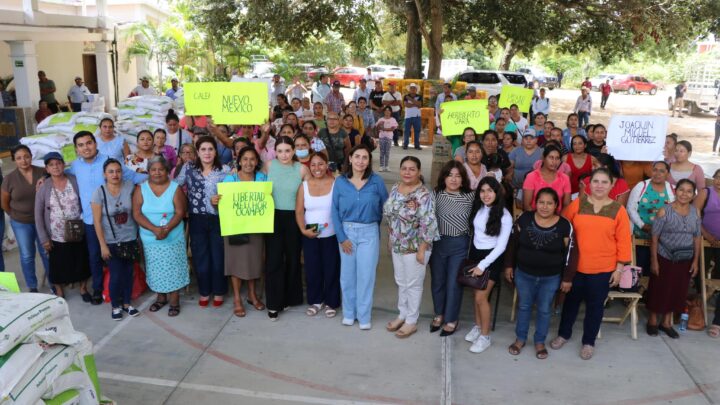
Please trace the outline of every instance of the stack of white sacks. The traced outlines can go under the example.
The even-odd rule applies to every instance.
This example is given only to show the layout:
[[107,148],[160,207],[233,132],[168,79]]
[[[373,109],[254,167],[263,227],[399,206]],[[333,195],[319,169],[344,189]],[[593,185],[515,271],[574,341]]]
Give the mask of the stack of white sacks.
[[104,112],[105,106],[105,102],[104,98],[98,94],[91,94],[87,96],[87,101],[81,104],[81,111],[86,112]]
[[123,135],[132,150],[135,151],[136,147],[136,138],[138,131],[146,129],[153,132],[159,128],[165,128],[165,119],[169,110],[174,108],[174,103],[171,98],[164,96],[137,96],[121,101],[118,105],[118,116],[115,125],[116,132]]
[[70,320],[67,305],[64,299],[51,295],[32,293],[20,293],[0,292],[0,376],[0,405],[20,404],[37,405],[45,404],[58,405],[86,405],[112,402],[108,400],[100,401],[100,390],[91,343],[85,334],[75,331]]

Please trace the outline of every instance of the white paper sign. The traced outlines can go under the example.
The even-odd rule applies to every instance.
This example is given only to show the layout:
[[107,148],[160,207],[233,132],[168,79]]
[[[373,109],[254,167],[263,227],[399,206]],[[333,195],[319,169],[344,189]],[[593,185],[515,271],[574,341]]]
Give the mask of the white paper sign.
[[643,116],[613,115],[608,128],[607,141],[608,152],[618,160],[633,161],[654,161],[662,159],[668,120],[668,116]]

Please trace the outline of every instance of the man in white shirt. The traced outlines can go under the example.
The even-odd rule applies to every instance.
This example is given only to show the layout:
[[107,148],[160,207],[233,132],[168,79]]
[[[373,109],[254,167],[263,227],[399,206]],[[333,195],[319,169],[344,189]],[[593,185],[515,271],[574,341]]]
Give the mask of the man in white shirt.
[[67,94],[68,101],[71,106],[71,110],[74,112],[80,112],[81,110],[82,103],[87,101],[87,96],[91,94],[88,88],[85,86],[81,77],[77,76],[75,79],[75,85],[70,88]]
[[546,116],[548,116],[550,112],[550,99],[545,97],[546,93],[546,88],[541,88],[539,92],[539,96],[534,98],[531,103],[533,114],[542,113]]
[[172,78],[171,81],[171,88],[167,90],[165,95],[170,98],[174,100],[177,98],[177,93],[183,88],[179,87],[179,82],[177,78]]
[[129,97],[139,96],[152,95],[157,95],[157,91],[150,87],[150,79],[146,76],[140,79],[141,84],[132,90]]
[[577,113],[579,121],[579,127],[584,129],[585,125],[589,124],[589,118],[591,114],[592,100],[587,87],[583,87],[581,90],[581,94],[578,98],[574,107],[573,112]]
[[367,100],[369,100],[370,96],[370,90],[367,86],[367,79],[364,77],[360,79],[359,83],[359,87],[355,89],[355,91],[353,95],[353,99],[357,104],[359,97],[363,97]]
[[277,96],[281,94],[285,95],[285,87],[281,81],[280,75],[276,74],[273,77],[271,85],[271,91],[270,95],[271,107],[274,108],[277,104]]
[[297,76],[293,77],[293,82],[288,88],[286,92],[287,97],[291,101],[296,98],[302,101],[304,97],[307,90],[301,82]]
[[324,104],[326,96],[332,91],[331,87],[329,83],[328,84],[329,79],[326,75],[322,74],[320,76],[320,81],[314,84],[312,90],[312,102],[315,103],[319,102]]
[[[392,110],[392,115],[399,124],[400,122],[400,116],[402,101],[402,96],[400,92],[396,91],[396,83],[391,81],[388,85],[389,89],[383,96],[382,101],[384,107],[390,106]],[[398,141],[400,132],[397,128],[393,134],[393,140],[394,146],[399,146]]]

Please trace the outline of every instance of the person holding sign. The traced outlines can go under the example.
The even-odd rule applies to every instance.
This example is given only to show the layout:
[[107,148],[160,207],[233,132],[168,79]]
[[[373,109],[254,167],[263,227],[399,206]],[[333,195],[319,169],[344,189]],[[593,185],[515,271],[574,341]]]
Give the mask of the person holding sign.
[[704,189],[706,185],[704,173],[702,167],[691,162],[689,160],[692,154],[692,145],[689,141],[683,140],[677,143],[675,150],[675,161],[671,165],[669,181],[673,185],[677,184],[679,180],[684,179],[690,180],[697,185],[698,189]]
[[[265,263],[263,259],[264,239],[262,234],[243,234],[224,237],[224,251],[225,275],[230,277],[234,300],[234,316],[244,317],[246,313],[240,293],[242,282],[246,281],[248,285],[248,297],[247,302],[259,311],[265,310],[265,306],[257,295],[257,281],[261,278]],[[259,154],[255,148],[246,145],[237,153],[236,162],[238,169],[236,173],[227,175],[222,183],[235,182],[254,181],[263,182],[268,180],[266,174],[260,171],[261,163]]]
[[169,174],[169,163],[161,156],[156,156],[148,163],[149,180],[137,186],[133,196],[133,216],[138,224],[145,260],[146,277],[149,288],[158,294],[149,311],[156,312],[169,303],[168,316],[173,317],[180,314],[179,291],[190,283],[189,277],[187,253],[183,222],[186,214],[187,202],[185,195],[177,183],[170,181]]
[[312,153],[310,159],[310,177],[304,181],[297,191],[297,197],[295,213],[296,221],[302,235],[302,244],[305,262],[308,307],[305,315],[314,316],[324,309],[326,318],[331,318],[335,316],[340,305],[340,259],[334,225],[331,217],[332,207],[332,196],[335,179],[327,170],[328,159],[324,154]]
[[396,319],[388,323],[386,329],[399,338],[406,338],[416,333],[427,263],[428,264],[433,243],[439,236],[435,214],[435,205],[430,189],[423,184],[420,160],[413,156],[406,156],[401,161],[400,169],[401,181],[394,186],[384,206],[384,214],[388,224],[389,246],[392,257],[395,279],[398,289],[398,304],[399,314]]
[[271,321],[278,320],[279,312],[289,306],[300,305],[303,301],[300,258],[301,240],[301,234],[296,222],[296,201],[298,189],[303,180],[309,178],[309,171],[307,167],[298,162],[294,161],[294,144],[292,139],[286,136],[279,136],[275,145],[276,159],[264,163],[263,172],[267,174],[267,180],[272,182],[272,195],[275,203],[274,224],[274,232],[266,236],[266,279],[265,284],[268,314]]
[[210,300],[210,295],[214,295],[213,306],[218,307],[222,305],[227,291],[227,282],[224,272],[224,253],[218,214],[216,208],[220,198],[217,192],[217,186],[226,176],[230,169],[220,163],[215,139],[210,136],[201,136],[196,143],[197,159],[184,165],[175,180],[180,186],[187,185],[187,191],[189,207],[189,223],[190,245],[198,282],[199,297],[199,307],[207,307]]
[[341,268],[340,280],[342,292],[343,325],[352,326],[358,319],[360,330],[371,330],[371,314],[376,270],[379,257],[380,232],[379,225],[382,219],[383,206],[389,195],[381,177],[372,171],[372,156],[367,146],[360,144],[350,150],[349,163],[342,176],[337,177],[333,191],[332,206],[332,219],[340,246]]

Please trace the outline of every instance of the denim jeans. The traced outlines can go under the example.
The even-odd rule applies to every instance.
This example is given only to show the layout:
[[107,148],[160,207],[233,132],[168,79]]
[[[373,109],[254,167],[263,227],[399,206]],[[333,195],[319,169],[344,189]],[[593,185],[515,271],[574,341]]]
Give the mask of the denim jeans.
[[116,244],[108,244],[111,254],[111,256],[107,263],[109,270],[109,288],[110,300],[113,308],[118,308],[130,304],[133,284],[133,268],[134,264],[132,260],[121,259],[117,253]]
[[20,254],[20,263],[27,287],[30,289],[38,289],[38,281],[36,275],[35,261],[36,253],[36,245],[40,255],[45,270],[44,277],[47,277],[49,266],[49,260],[46,252],[40,243],[34,223],[27,224],[18,222],[12,219],[11,224],[18,246]]
[[514,279],[518,297],[518,308],[516,328],[516,339],[523,342],[527,341],[533,306],[535,304],[537,308],[536,321],[534,339],[534,344],[544,344],[545,342],[550,323],[551,315],[551,306],[555,293],[558,289],[560,284],[561,278],[559,274],[552,276],[533,276],[517,268]]
[[86,236],[86,241],[88,249],[88,257],[90,269],[92,277],[92,287],[94,295],[101,295],[103,290],[103,260],[101,254],[99,242],[95,230],[94,225],[85,224]]
[[412,127],[414,134],[414,144],[415,148],[420,148],[421,117],[415,117],[405,118],[404,129],[404,136],[403,147],[408,147],[410,134]]
[[340,305],[340,273],[339,269],[340,259],[339,252],[337,248],[337,239],[335,235],[323,238],[308,238],[303,236],[302,241],[305,264],[304,265],[306,275],[307,295],[307,301],[310,305],[323,303],[332,308],[338,308]]
[[577,272],[573,280],[573,285],[564,302],[558,335],[567,340],[571,339],[573,326],[578,314],[581,301],[585,302],[586,311],[583,326],[583,331],[582,344],[594,346],[596,338],[599,332],[604,312],[604,303],[609,291],[609,283],[612,272],[601,273],[597,274],[588,274]]
[[192,254],[193,262],[197,277],[199,294],[204,297],[211,295],[223,297],[227,292],[227,279],[224,273],[224,243],[220,233],[219,217],[215,215],[209,215],[191,214],[189,220],[190,245]]
[[579,124],[578,124],[580,128],[584,128],[589,122],[590,113],[584,111],[580,111],[576,114],[578,114]]
[[376,272],[379,256],[380,231],[377,223],[364,224],[360,223],[344,222],[342,225],[345,233],[352,244],[352,253],[346,254],[340,246],[341,268],[340,281],[342,293],[342,300],[343,318],[347,321],[353,321],[357,319],[361,325],[367,325],[371,323],[371,315]]
[[434,315],[442,315],[444,322],[457,322],[463,294],[463,288],[456,280],[461,263],[467,257],[469,240],[468,236],[463,235],[458,237],[442,236],[440,240],[433,243],[433,252],[430,258],[431,280],[431,286],[434,310]]

